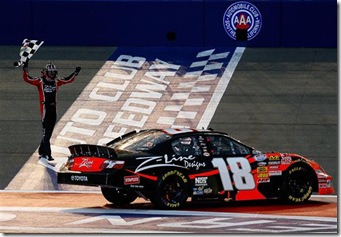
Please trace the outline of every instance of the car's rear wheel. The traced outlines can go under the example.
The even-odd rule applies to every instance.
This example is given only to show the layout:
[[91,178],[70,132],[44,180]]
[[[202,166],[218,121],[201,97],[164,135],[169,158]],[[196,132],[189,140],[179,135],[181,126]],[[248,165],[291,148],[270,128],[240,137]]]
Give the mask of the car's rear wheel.
[[101,189],[102,193],[105,198],[105,199],[114,204],[119,206],[123,206],[129,204],[134,201],[137,197],[137,196],[133,191],[122,189],[111,187],[101,187]]
[[186,203],[187,199],[189,195],[189,190],[190,186],[188,177],[182,172],[178,170],[174,169],[169,169],[171,170],[167,170],[160,175],[157,181],[155,193],[155,196],[151,198],[152,203],[158,208],[163,209],[177,209],[183,207]]
[[284,201],[294,203],[301,203],[307,201],[310,197],[313,191],[313,187],[314,181],[313,175],[309,169],[309,168],[303,165],[298,165],[289,167],[284,176],[284,184],[282,190],[282,197]]

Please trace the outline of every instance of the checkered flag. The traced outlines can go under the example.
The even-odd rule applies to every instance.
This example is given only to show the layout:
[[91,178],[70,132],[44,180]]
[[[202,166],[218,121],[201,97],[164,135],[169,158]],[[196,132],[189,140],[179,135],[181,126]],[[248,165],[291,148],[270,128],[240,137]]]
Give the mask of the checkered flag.
[[22,65],[35,54],[40,47],[44,42],[45,41],[24,39],[21,46],[19,56],[20,56],[20,60],[18,62],[14,62],[14,66],[16,67],[20,67]]

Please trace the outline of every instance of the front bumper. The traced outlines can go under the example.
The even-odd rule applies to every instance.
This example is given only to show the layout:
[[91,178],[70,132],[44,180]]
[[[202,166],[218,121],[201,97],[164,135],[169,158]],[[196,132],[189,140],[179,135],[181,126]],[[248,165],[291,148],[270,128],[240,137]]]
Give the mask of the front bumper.
[[335,192],[333,185],[332,178],[331,176],[324,174],[319,174],[318,177],[318,193],[321,195],[325,195],[334,194]]

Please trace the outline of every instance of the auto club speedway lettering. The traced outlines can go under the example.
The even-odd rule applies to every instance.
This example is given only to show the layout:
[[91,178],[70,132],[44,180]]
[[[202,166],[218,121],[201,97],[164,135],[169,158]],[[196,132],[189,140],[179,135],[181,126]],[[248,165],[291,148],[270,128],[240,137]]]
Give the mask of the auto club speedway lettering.
[[[52,153],[57,163],[54,167],[44,163],[43,165],[57,172],[69,155],[68,146],[76,144],[98,144],[102,145],[127,132],[147,128],[207,128],[222,97],[245,48],[239,47],[213,48],[208,49],[198,48],[119,48],[109,58],[57,124],[51,139]],[[7,188],[13,189],[36,189],[44,176],[37,166],[35,161],[35,166],[25,165],[21,171],[28,169],[31,177],[19,178],[20,182],[15,182],[15,177]],[[55,185],[50,185],[50,189],[60,189]],[[31,159],[37,160],[37,155],[33,154]],[[90,187],[81,187],[81,189],[94,189]],[[72,185],[71,189],[80,188]]]

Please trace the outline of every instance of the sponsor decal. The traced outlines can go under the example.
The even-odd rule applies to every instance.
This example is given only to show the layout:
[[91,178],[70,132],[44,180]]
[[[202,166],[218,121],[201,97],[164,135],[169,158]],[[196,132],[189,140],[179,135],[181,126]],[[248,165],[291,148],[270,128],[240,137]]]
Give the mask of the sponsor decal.
[[187,168],[195,168],[197,170],[201,169],[199,168],[202,167],[206,167],[206,163],[204,162],[200,162],[194,161],[192,162],[184,161],[184,166]]
[[305,159],[300,158],[296,158],[296,159],[292,161],[292,163],[303,162],[309,164]]
[[184,174],[177,170],[172,170],[166,173],[162,176],[162,180],[165,180],[168,176],[173,175],[179,176],[183,181],[185,183],[189,182],[188,181]]
[[[186,164],[190,164],[193,166],[200,167],[200,163],[195,161],[193,161],[197,158],[191,155],[187,156],[178,156],[172,155],[172,157],[170,157],[166,154],[163,156],[139,157],[135,159],[139,160],[144,160],[135,170],[137,173],[148,169],[160,167],[177,167],[186,168]],[[202,164],[205,165],[205,163]]]
[[302,170],[302,167],[295,167],[289,170],[289,174],[293,174],[291,173]]
[[269,158],[269,161],[275,161],[280,160],[280,156],[276,155],[274,156],[269,156],[268,160]]
[[257,167],[257,173],[261,173],[268,172],[268,167],[267,166],[263,166],[261,167]]
[[286,157],[282,157],[281,162],[283,164],[290,164],[292,162],[292,158],[289,156],[284,156]]
[[137,188],[142,189],[145,187],[142,185],[130,185],[131,188]]
[[44,85],[43,89],[44,91],[44,92],[48,93],[52,93],[56,91],[56,85]]
[[271,176],[278,176],[282,175],[282,171],[270,171],[269,174]]
[[327,188],[327,184],[325,183],[319,183],[319,187],[320,189],[323,188]]
[[195,180],[195,185],[198,186],[207,185],[207,183],[208,177],[196,177]]
[[256,6],[251,3],[243,1],[239,1],[232,4],[227,8],[223,16],[223,26],[226,32],[232,39],[237,40],[251,40],[257,36],[261,29],[262,25],[262,17],[260,12]]
[[82,158],[82,160],[79,166],[79,168],[84,167],[88,168],[89,169],[91,168],[93,164],[93,160],[91,160],[87,158]]
[[269,176],[269,174],[267,173],[261,173],[257,174],[257,177],[260,178],[268,178]]
[[191,155],[187,156],[177,156],[173,155],[170,157],[166,154],[163,156],[139,157],[137,160],[144,160],[135,170],[135,172],[141,172],[141,171],[153,168],[162,167],[173,167],[190,168],[194,168],[198,170],[202,167],[206,167],[206,163],[205,162],[201,162],[195,161],[196,157]]
[[333,187],[333,183],[332,180],[328,180],[327,183],[327,187]]
[[200,189],[194,188],[193,191],[193,195],[203,195],[204,193],[204,191]]
[[330,180],[319,180],[319,187],[322,188],[329,188],[333,186],[333,182]]
[[203,190],[204,192],[204,194],[210,194],[214,191],[210,188],[207,188]]
[[210,153],[208,151],[207,145],[205,140],[206,139],[201,136],[199,136],[199,142],[204,156],[208,157],[209,155],[210,157]]
[[271,165],[280,165],[281,163],[281,161],[269,161],[268,164]]
[[124,176],[124,185],[128,185],[139,184],[140,182],[140,176],[136,175],[132,176]]
[[294,202],[303,202],[303,201],[308,199],[310,196],[312,192],[312,187],[309,187],[309,188],[305,194],[301,197],[295,197],[291,195],[288,196],[289,199]]
[[257,165],[260,166],[266,166],[268,164],[265,162],[258,162]]
[[264,154],[258,154],[254,156],[254,158],[256,161],[261,162],[263,161],[268,157]]
[[75,181],[86,182],[88,181],[88,177],[83,175],[72,175],[71,177],[71,181]]
[[259,178],[258,181],[258,183],[269,183],[270,182],[270,178]]

